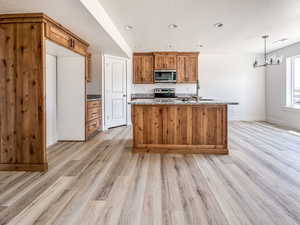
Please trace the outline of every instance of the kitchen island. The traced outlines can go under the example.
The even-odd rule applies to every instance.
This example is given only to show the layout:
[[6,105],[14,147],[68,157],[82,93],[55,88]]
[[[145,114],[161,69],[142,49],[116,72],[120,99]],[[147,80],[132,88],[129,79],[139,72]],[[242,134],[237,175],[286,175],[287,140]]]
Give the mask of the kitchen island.
[[228,154],[228,149],[227,130],[228,126],[227,117],[227,108],[228,104],[238,104],[233,102],[227,102],[211,100],[210,101],[202,100],[192,100],[186,101],[178,100],[138,99],[130,102],[132,106],[133,140],[133,152],[140,152],[165,153],[172,153],[195,154],[199,153],[210,154]]

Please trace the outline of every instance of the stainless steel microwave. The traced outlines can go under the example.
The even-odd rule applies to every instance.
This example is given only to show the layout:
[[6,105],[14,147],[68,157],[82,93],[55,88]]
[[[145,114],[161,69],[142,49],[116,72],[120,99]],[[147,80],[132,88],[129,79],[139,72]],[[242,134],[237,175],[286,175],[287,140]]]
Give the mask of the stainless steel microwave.
[[155,70],[154,73],[154,82],[157,83],[176,83],[177,79],[177,75],[176,70]]

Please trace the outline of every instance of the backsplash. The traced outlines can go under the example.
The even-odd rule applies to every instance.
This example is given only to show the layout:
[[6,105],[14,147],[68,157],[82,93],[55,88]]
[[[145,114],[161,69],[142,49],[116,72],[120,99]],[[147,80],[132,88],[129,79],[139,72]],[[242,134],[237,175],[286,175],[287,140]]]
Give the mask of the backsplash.
[[[195,94],[196,92],[196,84],[133,84],[132,87],[131,92],[134,93],[153,93],[153,89],[156,88],[175,88],[175,92],[179,94]],[[200,88],[200,92],[201,94],[201,90]]]

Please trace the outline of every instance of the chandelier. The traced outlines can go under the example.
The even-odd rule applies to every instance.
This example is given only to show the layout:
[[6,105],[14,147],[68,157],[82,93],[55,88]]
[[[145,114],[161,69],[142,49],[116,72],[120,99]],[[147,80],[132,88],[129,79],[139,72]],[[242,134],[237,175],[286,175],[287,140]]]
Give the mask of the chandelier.
[[264,40],[264,62],[262,64],[258,64],[258,62],[256,58],[253,64],[254,69],[255,68],[260,67],[265,67],[273,65],[280,65],[282,61],[282,57],[280,56],[278,57],[274,55],[272,56],[268,56],[267,53],[267,39],[270,37],[267,35],[262,36],[262,37]]

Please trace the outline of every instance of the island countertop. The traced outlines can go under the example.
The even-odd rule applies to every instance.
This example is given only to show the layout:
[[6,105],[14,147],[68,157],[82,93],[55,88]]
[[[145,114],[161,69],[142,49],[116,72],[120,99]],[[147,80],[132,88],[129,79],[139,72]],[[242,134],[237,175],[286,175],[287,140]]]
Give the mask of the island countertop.
[[213,105],[217,104],[224,105],[236,105],[240,104],[238,102],[230,101],[219,100],[211,99],[207,99],[205,98],[196,100],[189,100],[183,101],[185,100],[174,98],[176,99],[163,99],[159,98],[161,99],[135,99],[128,102],[129,104],[138,105],[195,105],[206,104]]

